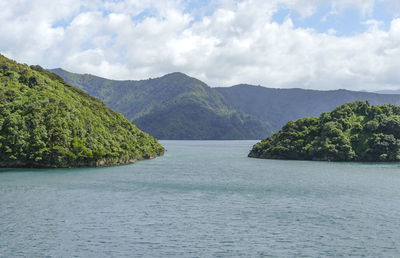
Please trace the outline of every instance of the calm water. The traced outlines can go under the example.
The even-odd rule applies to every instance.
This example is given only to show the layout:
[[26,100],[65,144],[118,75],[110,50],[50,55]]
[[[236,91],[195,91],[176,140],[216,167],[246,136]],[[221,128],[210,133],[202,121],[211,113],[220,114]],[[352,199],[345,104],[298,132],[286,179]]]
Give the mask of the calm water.
[[161,141],[168,151],[164,157],[125,166],[95,169],[33,170],[0,170],[0,256],[57,257],[113,257],[136,256],[156,257],[263,256],[345,256],[398,257],[400,253],[400,164],[373,164],[310,162],[263,160],[245,158],[254,141]]

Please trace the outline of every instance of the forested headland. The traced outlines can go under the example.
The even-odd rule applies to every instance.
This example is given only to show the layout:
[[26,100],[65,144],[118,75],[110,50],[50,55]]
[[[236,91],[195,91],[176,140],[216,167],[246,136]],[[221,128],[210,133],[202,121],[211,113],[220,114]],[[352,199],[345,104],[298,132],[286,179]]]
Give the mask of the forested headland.
[[400,161],[400,107],[392,105],[371,106],[368,102],[356,101],[355,102],[343,104],[330,112],[323,113],[318,117],[303,118],[296,121],[290,121],[278,132],[271,136],[254,145],[248,157],[271,159],[313,160],[330,161]]
[[130,163],[136,160],[154,157],[162,154],[165,150],[154,138],[140,130],[122,115],[112,110],[99,100],[65,82],[61,77],[38,66],[31,66],[20,64],[0,55],[0,167],[79,167],[112,165]]

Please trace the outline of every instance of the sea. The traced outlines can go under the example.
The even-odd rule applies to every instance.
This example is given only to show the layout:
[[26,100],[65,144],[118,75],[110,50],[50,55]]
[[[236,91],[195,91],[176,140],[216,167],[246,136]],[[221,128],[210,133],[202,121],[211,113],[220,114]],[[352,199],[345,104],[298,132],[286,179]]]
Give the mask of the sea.
[[167,150],[164,156],[129,165],[99,168],[69,169],[0,169],[0,257],[342,257],[400,257],[400,163],[371,163],[268,160],[248,158],[247,154],[256,141],[161,141]]

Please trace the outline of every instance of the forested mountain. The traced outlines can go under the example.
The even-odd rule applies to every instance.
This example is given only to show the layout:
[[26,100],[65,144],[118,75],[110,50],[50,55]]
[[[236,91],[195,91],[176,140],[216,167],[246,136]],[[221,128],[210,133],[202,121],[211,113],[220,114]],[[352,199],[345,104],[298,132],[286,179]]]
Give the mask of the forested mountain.
[[29,66],[20,64],[0,55],[0,167],[74,167],[111,165],[129,163],[139,159],[154,157],[163,153],[164,149],[154,138],[143,132],[119,113],[115,112],[98,100],[79,89],[68,84],[60,77],[38,66]]
[[279,132],[255,145],[249,154],[249,157],[262,158],[303,160],[344,161],[400,161],[400,107],[391,105],[372,106],[367,102],[355,101],[357,102],[347,103],[342,105],[330,112],[322,113],[319,118],[313,117],[300,119],[296,121],[291,121],[284,126]]
[[400,95],[390,95],[343,90],[324,91],[297,89],[279,89],[248,85],[239,85],[231,87],[223,87],[211,88],[199,80],[180,73],[169,74],[160,78],[138,81],[121,81],[109,80],[94,76],[70,73],[61,69],[54,69],[53,71],[73,85],[102,100],[108,105],[123,114],[145,131],[161,139],[260,139],[270,135],[272,131],[278,131],[288,121],[310,116],[317,116],[332,109],[341,104],[358,100],[368,100],[372,105],[389,104],[400,104]]
[[295,89],[279,89],[248,85],[239,85],[231,87],[225,88],[226,87],[214,88],[224,96],[226,101],[231,107],[270,123],[274,131],[280,130],[282,126],[289,121],[298,119],[303,117],[318,116],[323,112],[327,112],[344,103],[359,100],[365,101],[368,100],[370,104],[374,105],[389,104],[400,105],[400,95],[390,95],[344,90],[321,91],[315,90]]
[[143,130],[160,139],[259,139],[268,136],[272,132],[267,122],[262,121],[252,116],[228,107],[222,95],[202,82],[196,79],[181,73],[171,73],[160,78],[137,81],[119,81],[109,80],[87,74],[83,75],[71,73],[61,69],[50,70],[63,77],[66,81],[90,94],[103,100],[106,104],[125,115],[128,119],[134,122]]

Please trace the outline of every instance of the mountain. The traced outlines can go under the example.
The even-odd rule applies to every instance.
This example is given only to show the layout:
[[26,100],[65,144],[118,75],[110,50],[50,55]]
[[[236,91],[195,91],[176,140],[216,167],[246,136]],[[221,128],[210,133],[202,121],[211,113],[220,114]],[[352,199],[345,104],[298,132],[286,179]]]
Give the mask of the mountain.
[[143,132],[119,113],[113,111],[100,101],[84,92],[69,85],[60,77],[38,66],[29,66],[20,64],[0,55],[0,167],[79,167],[113,165],[131,163],[136,160],[154,157],[163,153],[164,149],[154,138]]
[[274,131],[280,130],[283,125],[292,120],[296,120],[303,117],[318,116],[322,113],[329,111],[344,103],[358,100],[367,101],[373,105],[389,104],[400,105],[400,95],[390,95],[344,90],[320,91],[316,90],[294,89],[279,89],[248,85],[241,84],[236,86],[215,88],[216,91],[223,95],[227,103],[229,103],[230,107],[254,116],[263,121],[268,121],[272,127]]
[[324,113],[319,117],[303,118],[296,121],[287,123],[279,132],[255,145],[249,154],[249,157],[262,158],[304,160],[343,161],[400,161],[400,107],[391,105],[372,106],[367,102],[355,101],[357,102],[347,103],[342,105],[330,112]]
[[102,100],[112,108],[120,112],[130,120],[135,122],[139,128],[160,139],[201,139],[206,140],[229,139],[261,139],[271,134],[272,132],[267,122],[229,107],[221,94],[200,81],[181,73],[172,73],[159,78],[137,81],[122,81],[110,80],[87,74],[82,75],[68,72],[61,69],[50,70],[57,74],[69,83]]
[[400,90],[382,90],[378,91],[375,91],[375,93],[382,94],[400,94]]
[[159,78],[139,81],[122,81],[110,80],[86,74],[84,75],[71,73],[61,69],[54,69],[53,72],[63,77],[66,81],[90,94],[103,100],[106,104],[125,115],[128,119],[136,123],[138,127],[161,139],[262,139],[281,129],[288,121],[310,116],[318,116],[323,112],[327,112],[344,103],[359,100],[368,101],[374,105],[389,104],[400,105],[400,95],[393,95],[343,90],[321,91],[317,90],[268,88],[243,84],[230,87],[221,87],[211,88],[199,80],[180,73],[172,73]]

